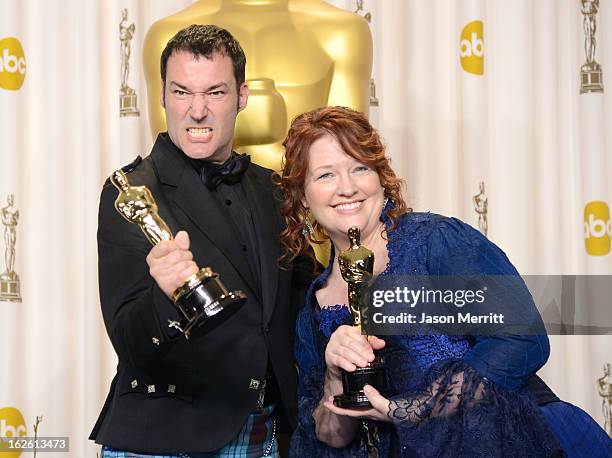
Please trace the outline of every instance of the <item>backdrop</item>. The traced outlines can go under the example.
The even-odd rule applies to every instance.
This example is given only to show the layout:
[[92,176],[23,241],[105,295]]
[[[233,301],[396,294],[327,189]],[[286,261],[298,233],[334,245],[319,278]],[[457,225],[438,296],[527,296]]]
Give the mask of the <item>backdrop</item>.
[[[601,0],[596,17],[594,58],[601,66],[604,92],[581,93],[581,66],[588,60],[581,0],[389,0],[364,2],[359,15],[369,14],[374,46],[374,78],[378,106],[370,106],[370,117],[384,137],[396,171],[406,179],[409,202],[417,210],[454,215],[479,228],[473,198],[484,181],[489,239],[500,245],[523,274],[612,274],[610,205],[612,195],[612,2]],[[93,457],[99,449],[87,439],[106,395],[117,361],[102,324],[97,287],[96,220],[100,187],[110,172],[139,155],[147,155],[152,142],[148,121],[141,47],[150,24],[191,4],[186,0],[21,0],[0,0],[0,206],[3,210],[0,245],[0,272],[4,272],[0,295],[0,436],[33,434],[37,415],[41,417],[38,436],[70,436],[70,456]],[[552,336],[552,356],[540,374],[559,396],[584,408],[603,425],[602,402],[596,384],[605,363],[612,363],[612,335],[591,336]],[[136,92],[139,116],[120,116],[121,58],[119,25],[123,8],[128,10],[127,24],[134,24],[128,83]],[[357,1],[329,2],[348,11],[357,10]]]

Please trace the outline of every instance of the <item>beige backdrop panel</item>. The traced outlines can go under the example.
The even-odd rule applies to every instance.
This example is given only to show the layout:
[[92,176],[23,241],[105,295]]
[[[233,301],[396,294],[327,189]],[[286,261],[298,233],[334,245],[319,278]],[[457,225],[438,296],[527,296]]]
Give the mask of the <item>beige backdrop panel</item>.
[[[371,11],[375,53],[374,69],[380,103],[372,116],[385,138],[396,169],[407,181],[409,198],[416,210],[452,214],[477,227],[477,215],[472,206],[472,196],[478,193],[478,180],[485,179],[489,205],[489,237],[503,248],[522,274],[561,274],[612,273],[612,254],[593,256],[586,254],[583,233],[583,213],[586,203],[597,197],[611,205],[612,148],[611,61],[612,4],[601,1],[597,19],[597,59],[604,68],[605,93],[579,95],[580,67],[585,60],[583,22],[579,0],[521,0],[510,2],[478,0],[399,1],[365,1],[365,10]],[[605,362],[612,362],[612,336],[553,336],[550,362],[539,372],[561,397],[582,406],[602,424],[601,402],[595,383]],[[464,72],[460,64],[460,34],[466,24],[477,19],[484,23],[484,73],[481,77]]]

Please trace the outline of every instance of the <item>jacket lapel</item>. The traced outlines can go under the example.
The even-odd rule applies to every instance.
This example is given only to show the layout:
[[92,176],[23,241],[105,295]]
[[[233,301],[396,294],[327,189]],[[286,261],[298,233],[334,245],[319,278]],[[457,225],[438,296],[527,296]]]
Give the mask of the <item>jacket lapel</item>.
[[[181,209],[185,218],[181,218],[175,213],[179,221],[186,219],[204,233],[207,238],[222,252],[250,289],[256,291],[254,279],[248,266],[244,261],[244,257],[231,225],[210,192],[202,182],[199,176],[183,154],[162,133],[156,142],[152,152],[152,156],[162,183],[176,188],[170,203]],[[210,266],[215,270],[214,266]]]
[[276,301],[279,271],[278,260],[280,253],[280,243],[278,237],[281,228],[279,223],[278,212],[270,185],[266,183],[261,183],[261,178],[249,168],[243,176],[242,183],[251,211],[256,236],[259,242],[259,257],[261,269],[263,304],[263,322],[266,323],[270,320]]

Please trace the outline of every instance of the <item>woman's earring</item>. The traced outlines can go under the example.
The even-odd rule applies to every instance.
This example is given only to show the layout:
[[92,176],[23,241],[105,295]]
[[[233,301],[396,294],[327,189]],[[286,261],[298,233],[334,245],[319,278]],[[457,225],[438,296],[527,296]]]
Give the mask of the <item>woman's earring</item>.
[[308,215],[306,215],[304,219],[304,221],[305,227],[302,229],[302,233],[304,237],[308,238],[308,237],[312,238],[314,235],[314,229],[309,219]]
[[383,194],[384,198],[382,208],[383,211],[386,207],[388,202],[389,202],[389,199],[386,195],[385,197],[386,190],[387,189],[383,187]]

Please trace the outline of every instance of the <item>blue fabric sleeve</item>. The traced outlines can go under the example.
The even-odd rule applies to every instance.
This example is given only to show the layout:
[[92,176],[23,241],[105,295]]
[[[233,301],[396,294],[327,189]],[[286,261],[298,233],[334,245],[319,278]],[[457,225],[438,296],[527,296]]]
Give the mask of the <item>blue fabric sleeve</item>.
[[[483,376],[506,389],[515,389],[523,386],[527,378],[543,366],[549,357],[550,349],[548,338],[531,296],[523,281],[518,279],[512,286],[519,286],[506,293],[512,297],[517,306],[527,310],[531,317],[538,321],[537,326],[543,330],[541,335],[474,336],[477,344],[462,359]],[[470,226],[454,218],[444,218],[439,220],[430,240],[428,261],[430,274],[437,275],[509,275],[520,276],[502,250]]]
[[[537,406],[526,392],[519,389],[530,375],[545,363],[549,353],[548,337],[544,335],[473,336],[476,343],[460,358],[449,357],[433,363],[425,372],[421,385],[391,399],[389,415],[396,425],[403,456],[438,457],[442,456],[465,457],[511,456],[518,457],[545,456],[564,456],[560,445],[548,427]],[[433,216],[432,222],[436,227],[432,230],[426,256],[429,274],[445,276],[460,275],[491,275],[518,276],[518,273],[501,250],[472,228],[456,219]],[[507,291],[516,302],[517,307],[524,307],[534,311],[535,306],[527,289],[521,280],[522,287]]]
[[560,457],[564,455],[560,445],[549,429],[546,421],[529,397],[517,390],[506,390],[485,379],[462,360],[450,359],[436,363],[427,372],[422,389],[406,393],[391,400],[389,415],[395,423],[401,446],[401,456],[436,457],[480,457],[509,456],[526,458],[531,457]]

